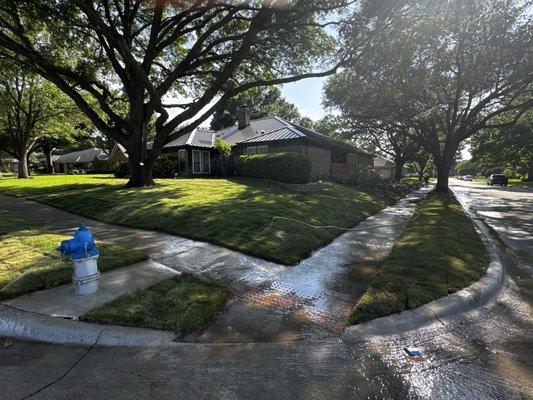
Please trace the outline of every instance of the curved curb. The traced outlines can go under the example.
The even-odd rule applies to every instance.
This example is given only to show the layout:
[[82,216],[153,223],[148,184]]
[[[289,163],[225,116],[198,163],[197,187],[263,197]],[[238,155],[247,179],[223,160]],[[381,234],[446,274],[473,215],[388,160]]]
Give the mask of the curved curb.
[[465,313],[486,304],[497,295],[504,285],[507,277],[506,272],[496,249],[496,242],[487,228],[457,195],[456,197],[464,211],[472,221],[485,246],[489,252],[491,260],[484,276],[468,287],[450,295],[438,299],[412,310],[407,310],[400,313],[380,318],[364,323],[346,328],[342,336],[344,341],[361,341],[370,336],[384,336],[401,333],[424,327],[437,322],[441,323],[445,320],[452,320],[461,316]]
[[171,332],[139,328],[104,325],[69,320],[58,317],[52,317],[31,312],[22,311],[5,305],[0,304],[0,336],[26,340],[60,344],[96,345],[154,347],[171,344],[177,336]]

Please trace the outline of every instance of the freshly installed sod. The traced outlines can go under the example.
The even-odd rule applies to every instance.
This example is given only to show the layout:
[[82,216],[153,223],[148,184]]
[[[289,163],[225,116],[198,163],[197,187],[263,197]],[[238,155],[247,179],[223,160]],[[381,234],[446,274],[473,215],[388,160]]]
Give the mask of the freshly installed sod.
[[464,213],[461,207],[452,195],[432,193],[419,205],[415,218],[411,220],[407,228],[395,244],[391,253],[386,259],[374,281],[352,311],[348,322],[355,324],[414,308],[464,288],[480,278],[484,274],[489,262],[488,254],[472,223]]
[[342,233],[340,229],[324,228],[315,229],[300,223],[284,219],[275,219],[276,216],[292,219],[314,225],[331,225],[349,229],[393,202],[390,198],[366,192],[350,186],[326,182],[324,192],[317,194],[300,194],[289,191],[271,183],[251,180],[201,179],[177,179],[157,180],[157,186],[149,188],[125,189],[126,181],[103,175],[56,175],[52,176],[38,176],[29,180],[8,179],[0,180],[0,192],[8,194],[28,197],[71,212],[111,223],[160,231],[215,243],[263,258],[287,264],[294,263],[306,257],[314,250],[324,245]]
[[[28,227],[25,221],[14,217],[8,212],[0,211],[0,300],[16,297],[27,293],[51,288],[71,282],[73,270],[71,261],[67,259],[61,259],[56,250],[61,241],[70,237]],[[103,272],[138,262],[147,258],[144,254],[134,250],[111,244],[97,243],[101,253],[98,262],[99,270]]]
[[222,310],[231,296],[231,292],[224,287],[214,284],[204,283],[193,277],[186,275],[169,279],[147,288],[124,295],[109,303],[88,312],[82,319],[89,322],[170,330],[185,333],[200,329],[213,318],[216,313]]

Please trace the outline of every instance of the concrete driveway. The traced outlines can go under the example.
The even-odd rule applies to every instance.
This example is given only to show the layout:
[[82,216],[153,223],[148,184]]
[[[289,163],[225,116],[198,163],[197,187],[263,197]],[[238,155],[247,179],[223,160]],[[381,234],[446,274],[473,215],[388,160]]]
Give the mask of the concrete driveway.
[[[367,398],[376,399],[524,399],[533,397],[533,322],[530,309],[532,277],[527,268],[533,238],[531,234],[531,193],[502,188],[487,189],[470,183],[466,184],[453,181],[453,187],[461,199],[474,211],[485,213],[486,221],[506,243],[512,243],[516,251],[507,258],[505,248],[500,250],[510,267],[510,281],[494,301],[448,324],[436,323],[428,327],[403,334],[372,338],[352,344],[339,338],[271,343],[180,343],[162,348],[138,348],[91,346],[65,346],[4,340],[0,341],[0,398],[5,399],[170,399],[351,399]],[[423,352],[421,359],[410,359],[403,351],[404,346],[420,346]],[[528,210],[528,217],[522,218],[521,209]],[[492,211],[500,214],[488,217]]]

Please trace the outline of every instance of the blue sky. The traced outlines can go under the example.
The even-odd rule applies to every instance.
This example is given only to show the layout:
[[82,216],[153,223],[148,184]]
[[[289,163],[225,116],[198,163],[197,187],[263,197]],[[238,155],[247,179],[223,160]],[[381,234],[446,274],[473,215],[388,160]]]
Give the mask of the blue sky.
[[280,87],[282,94],[288,101],[296,105],[300,111],[302,115],[309,117],[314,120],[317,120],[323,117],[326,113],[321,104],[322,100],[322,87],[327,78],[311,78],[284,85],[283,87]]

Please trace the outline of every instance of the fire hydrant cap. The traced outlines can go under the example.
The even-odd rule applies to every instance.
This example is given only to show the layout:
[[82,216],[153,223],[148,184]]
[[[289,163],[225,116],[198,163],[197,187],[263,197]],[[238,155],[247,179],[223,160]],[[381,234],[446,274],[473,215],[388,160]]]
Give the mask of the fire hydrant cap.
[[75,231],[73,239],[62,241],[61,245],[58,249],[63,255],[67,255],[74,259],[81,259],[96,256],[100,253],[95,244],[93,236],[91,232],[84,223],[81,223],[78,229]]

